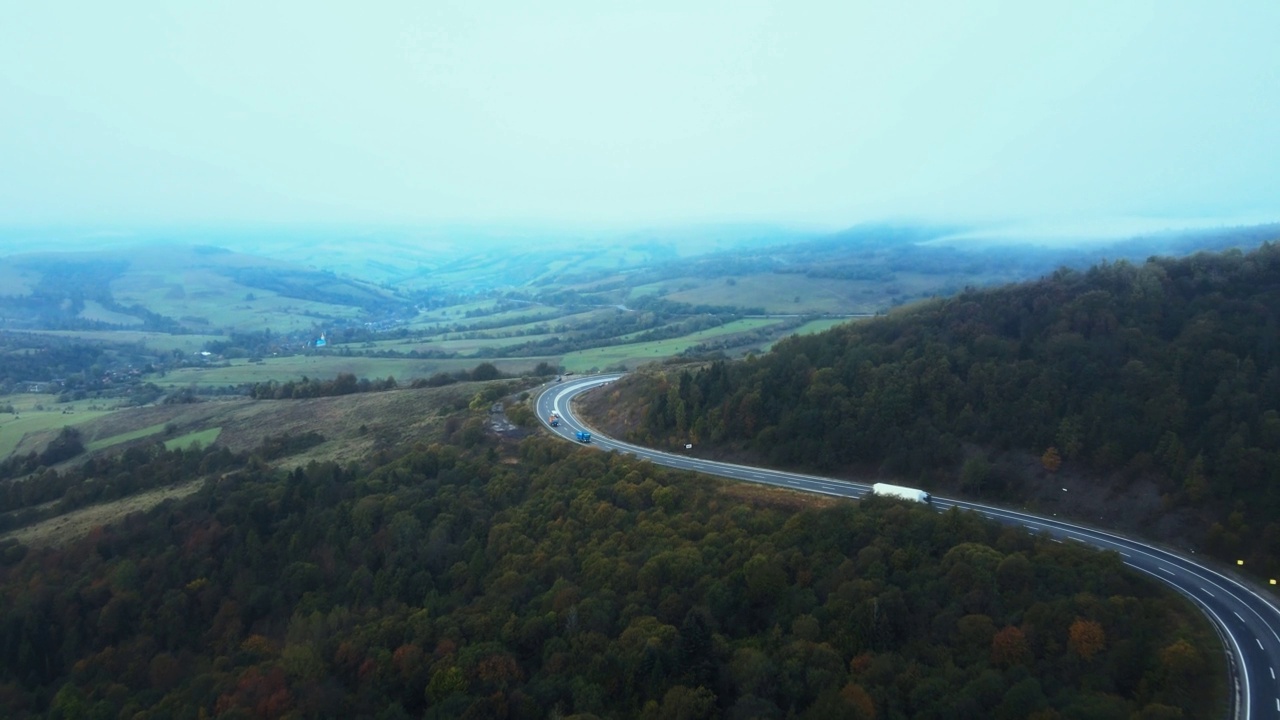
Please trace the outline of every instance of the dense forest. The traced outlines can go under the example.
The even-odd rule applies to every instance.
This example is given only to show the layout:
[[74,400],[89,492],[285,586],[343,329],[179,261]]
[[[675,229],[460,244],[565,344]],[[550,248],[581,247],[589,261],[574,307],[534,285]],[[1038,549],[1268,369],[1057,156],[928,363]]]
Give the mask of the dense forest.
[[[1202,619],[1181,599],[1126,570],[1119,557],[1063,545],[956,511],[944,514],[883,499],[804,510],[724,492],[719,483],[541,437],[502,446],[459,429],[450,445],[417,446],[371,470],[317,463],[288,472],[220,452],[217,473],[197,494],[127,518],[66,548],[25,550],[10,544],[0,556],[0,702],[11,717],[100,718],[456,717],[829,718],[1206,718],[1225,691],[1216,645]],[[134,474],[205,464],[212,454],[153,454]]]
[[1268,244],[1252,252],[1203,253],[1179,260],[1152,258],[1142,265],[1104,263],[1082,272],[1063,269],[1038,281],[989,290],[971,290],[887,317],[835,328],[823,334],[784,340],[768,355],[662,376],[637,379],[643,420],[633,437],[646,442],[695,442],[752,451],[776,464],[829,470],[869,466],[932,488],[956,481],[970,495],[1009,500],[1010,465],[991,465],[986,454],[1013,450],[1033,453],[1050,473],[1071,465],[1123,485],[1140,480],[1157,484],[1167,508],[1190,508],[1204,516],[1199,539],[1220,558],[1245,558],[1247,568],[1275,577],[1280,568],[1280,402],[1280,246]]

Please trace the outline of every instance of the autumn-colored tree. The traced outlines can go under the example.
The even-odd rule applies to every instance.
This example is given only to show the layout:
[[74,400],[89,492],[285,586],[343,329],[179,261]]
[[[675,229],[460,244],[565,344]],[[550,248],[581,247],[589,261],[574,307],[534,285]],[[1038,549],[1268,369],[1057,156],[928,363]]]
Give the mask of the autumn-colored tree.
[[486,685],[501,690],[505,690],[522,679],[523,674],[517,662],[511,655],[504,653],[490,655],[479,662],[474,671],[477,679]]
[[1022,630],[1014,626],[1006,626],[993,636],[991,644],[991,660],[992,664],[1003,667],[1029,663],[1031,659],[1031,653],[1025,635]]
[[1061,466],[1062,460],[1057,448],[1050,446],[1041,457],[1041,463],[1045,470],[1051,473],[1056,473]]
[[850,664],[850,671],[853,676],[857,677],[868,671],[871,666],[874,656],[869,652],[863,652],[851,659]]
[[1068,637],[1068,649],[1083,660],[1089,660],[1105,648],[1105,632],[1099,622],[1077,618],[1070,627]]
[[241,675],[234,691],[218,698],[215,708],[218,714],[226,713],[236,708],[244,709],[258,718],[277,718],[282,716],[293,707],[293,699],[287,687],[284,671],[279,668],[266,669],[255,665]]
[[254,634],[245,639],[240,646],[240,650],[258,659],[263,659],[274,655],[275,653],[270,641],[262,635]]
[[864,720],[876,720],[876,709],[874,701],[867,691],[858,683],[849,683],[842,688],[840,692],[842,698],[856,709],[860,717]]
[[415,644],[404,644],[397,648],[392,655],[392,663],[396,670],[403,678],[407,679],[413,676],[421,666],[423,655],[421,648]]
[[1183,638],[1161,650],[1160,655],[1162,669],[1169,674],[1179,682],[1191,680],[1204,671],[1204,662],[1194,647]]

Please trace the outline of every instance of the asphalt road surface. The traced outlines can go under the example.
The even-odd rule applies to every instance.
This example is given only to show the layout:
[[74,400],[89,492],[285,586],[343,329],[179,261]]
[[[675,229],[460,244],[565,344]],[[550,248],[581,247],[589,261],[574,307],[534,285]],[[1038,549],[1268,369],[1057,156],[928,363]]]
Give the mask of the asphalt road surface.
[[[1047,534],[1057,542],[1076,542],[1119,553],[1128,566],[1164,582],[1192,600],[1215,624],[1230,656],[1234,699],[1233,716],[1238,719],[1280,718],[1280,611],[1271,601],[1242,582],[1183,555],[1124,536],[1054,518],[935,496],[932,505],[941,512],[954,507],[977,512],[993,520]],[[570,401],[573,396],[619,379],[619,374],[578,377],[551,384],[538,398],[536,407],[540,418],[550,431],[574,442],[577,430],[592,432],[591,445],[600,449],[629,453],[659,465],[700,472],[741,481],[854,499],[870,494],[872,486],[818,476],[706,460],[653,450],[603,436],[573,416]],[[560,418],[558,428],[549,425],[552,412]]]

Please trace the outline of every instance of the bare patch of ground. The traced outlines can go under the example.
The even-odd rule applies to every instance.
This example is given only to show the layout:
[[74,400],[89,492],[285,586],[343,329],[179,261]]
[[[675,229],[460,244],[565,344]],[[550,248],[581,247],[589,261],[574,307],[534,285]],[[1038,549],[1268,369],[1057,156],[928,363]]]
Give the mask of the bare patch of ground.
[[629,374],[612,383],[577,395],[573,400],[576,415],[604,434],[621,439],[626,438],[631,430],[640,426],[648,407],[636,402],[636,398],[649,397],[653,388],[659,379],[655,372],[641,370]]
[[831,507],[838,503],[847,501],[829,496],[802,492],[758,484],[725,481],[718,489],[719,494],[737,503],[755,507],[767,507],[792,511],[810,510]]
[[1038,456],[1026,452],[1011,452],[1000,455],[997,461],[1011,464],[1017,471],[1020,482],[1009,489],[1005,496],[1018,500],[1000,504],[1018,504],[1039,514],[1056,515],[1099,527],[1130,533],[1139,533],[1180,548],[1195,549],[1201,540],[1201,529],[1208,526],[1208,520],[1190,509],[1170,506],[1157,478],[1148,475],[1126,478],[1119,472],[1107,474],[1085,469],[1069,461],[1053,474],[1045,470]]
[[134,512],[143,512],[166,500],[182,498],[199,490],[203,480],[195,480],[171,487],[154,489],[118,500],[86,507],[4,534],[0,539],[14,538],[24,545],[35,547],[62,545],[88,534],[94,527],[103,526],[117,521]]

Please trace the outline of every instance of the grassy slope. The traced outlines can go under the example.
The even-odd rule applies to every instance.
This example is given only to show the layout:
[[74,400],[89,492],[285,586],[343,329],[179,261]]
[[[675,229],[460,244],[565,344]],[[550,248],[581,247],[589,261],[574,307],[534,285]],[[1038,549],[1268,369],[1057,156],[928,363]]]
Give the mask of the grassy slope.
[[[474,367],[478,361],[474,359],[454,359],[432,360],[404,358],[383,358],[328,356],[295,356],[264,359],[261,363],[235,359],[227,367],[185,368],[168,373],[165,377],[152,379],[156,384],[163,387],[208,386],[225,386],[274,380],[283,381],[303,378],[330,379],[341,373],[354,373],[357,377],[378,378],[394,377],[403,383],[415,378],[424,378],[440,372],[453,372]],[[538,362],[546,360],[554,364],[558,358],[542,358],[492,359],[492,363],[501,370],[516,374],[531,370]]]
[[78,316],[87,320],[103,322],[118,325],[140,325],[143,321],[139,318],[128,314],[116,312],[108,309],[99,302],[91,300],[85,300],[84,308]]
[[[16,416],[11,414],[0,414],[0,459],[7,457],[16,450],[23,452],[43,449],[45,443],[63,427],[80,425],[109,414],[110,410],[90,410],[89,406],[102,407],[91,401],[82,401],[64,404],[57,404],[52,396],[41,394],[22,393],[0,397],[0,405],[12,404],[17,412]],[[44,406],[45,410],[35,410],[36,405]]]
[[206,446],[215,442],[220,435],[222,427],[212,427],[205,429],[185,434],[165,441],[164,445],[166,449],[171,450],[179,448],[187,448],[196,443]]
[[668,300],[693,304],[726,305],[741,307],[760,307],[770,313],[868,313],[883,309],[891,298],[902,295],[914,296],[941,292],[956,281],[946,276],[898,272],[891,281],[852,280],[831,278],[812,278],[799,274],[762,273],[735,277],[730,285],[727,278],[708,279],[685,277],[637,287],[632,290],[632,297],[648,294],[659,294]]
[[88,452],[95,452],[119,444],[162,433],[166,427],[163,422],[91,441],[84,446]]
[[588,370],[593,367],[604,368],[623,363],[630,365],[637,362],[645,362],[673,356],[709,340],[729,337],[779,323],[779,319],[765,318],[749,318],[731,322],[721,326],[692,333],[678,338],[597,348],[567,353],[560,362],[568,370],[577,372]]
[[[292,467],[314,461],[353,461],[367,456],[379,448],[439,439],[442,418],[454,408],[465,405],[485,383],[462,383],[441,388],[407,389],[335,397],[284,401],[257,401],[241,398],[184,405],[155,406],[122,410],[84,422],[81,428],[93,451],[118,453],[131,444],[154,442],[167,425],[172,424],[182,433],[165,441],[166,447],[187,446],[197,441],[206,446],[215,442],[237,452],[254,450],[269,435],[319,432],[326,441],[302,453],[277,460],[277,464]],[[194,481],[80,509],[4,535],[34,545],[57,544],[79,537],[94,527],[112,522],[132,512],[144,510],[166,499],[180,497],[195,491],[201,483]]]
[[139,304],[156,313],[177,319],[188,327],[231,328],[243,331],[253,331],[269,328],[278,333],[307,328],[316,322],[317,317],[357,317],[361,313],[358,308],[282,296],[272,291],[244,286],[212,269],[153,269],[132,271],[112,282],[111,289],[115,298],[124,305]]

